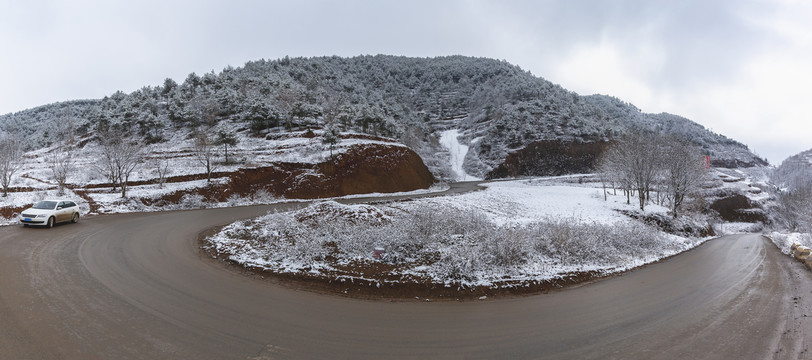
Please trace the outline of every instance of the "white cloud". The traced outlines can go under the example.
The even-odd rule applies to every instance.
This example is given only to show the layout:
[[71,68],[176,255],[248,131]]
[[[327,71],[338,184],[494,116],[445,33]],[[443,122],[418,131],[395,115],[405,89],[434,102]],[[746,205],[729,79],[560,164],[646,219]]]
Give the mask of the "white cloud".
[[342,2],[311,0],[300,2],[245,1],[236,3],[217,0],[166,2],[151,0],[132,2],[80,0],[41,3],[21,2],[3,5],[4,20],[0,26],[0,114],[57,101],[81,98],[99,98],[119,90],[129,92],[146,85],[159,85],[167,76],[181,82],[189,72],[203,73],[261,58],[296,56],[387,54],[411,56],[469,55],[503,59],[581,94],[604,93],[632,103],[647,112],[668,112],[681,115],[747,144],[774,162],[812,146],[802,135],[810,133],[805,123],[807,85],[812,79],[804,61],[812,58],[812,3],[801,1],[722,0],[710,1],[513,1],[464,0],[441,2],[418,0],[406,3],[353,0]]
[[767,11],[744,13],[742,18],[761,32],[761,39],[750,39],[758,42],[752,51],[741,57],[728,58],[734,71],[732,77],[726,82],[709,84],[708,88],[698,88],[695,93],[686,92],[681,94],[676,111],[689,111],[692,119],[705,124],[714,130],[749,145],[753,151],[768,158],[774,165],[791,155],[812,148],[812,124],[809,113],[810,89],[812,74],[808,59],[812,58],[812,25],[807,20],[812,17],[812,4],[786,1]]
[[812,125],[809,106],[810,96],[809,89],[812,82],[812,74],[806,61],[811,54],[802,54],[787,50],[778,52],[761,54],[746,61],[738,75],[736,81],[699,91],[694,99],[684,99],[687,106],[695,109],[698,116],[715,125],[715,130],[750,145],[754,151],[766,157],[774,164],[778,163],[788,156],[812,148]]
[[559,59],[550,78],[562,81],[562,86],[584,95],[588,95],[597,93],[608,94],[650,109],[658,102],[658,95],[646,81],[647,75],[658,71],[662,64],[662,56],[654,49],[643,49],[633,56],[608,40],[595,44],[583,44],[573,47],[571,51]]

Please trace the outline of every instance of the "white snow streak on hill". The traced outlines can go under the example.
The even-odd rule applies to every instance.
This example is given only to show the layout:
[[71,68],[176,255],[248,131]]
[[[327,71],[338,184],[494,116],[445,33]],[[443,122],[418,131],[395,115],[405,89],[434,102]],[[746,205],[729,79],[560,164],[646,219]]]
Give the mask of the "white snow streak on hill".
[[440,143],[449,150],[452,169],[456,175],[456,181],[470,181],[483,180],[467,174],[463,168],[464,159],[469,149],[469,146],[460,144],[458,140],[459,132],[460,131],[457,129],[443,131],[441,134]]

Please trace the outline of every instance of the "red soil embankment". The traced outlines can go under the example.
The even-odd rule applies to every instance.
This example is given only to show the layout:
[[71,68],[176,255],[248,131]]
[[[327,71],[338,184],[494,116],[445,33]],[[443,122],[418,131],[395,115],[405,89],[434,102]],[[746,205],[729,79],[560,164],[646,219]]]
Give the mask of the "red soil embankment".
[[231,175],[229,186],[232,193],[240,195],[248,195],[262,189],[276,196],[305,199],[331,197],[374,192],[385,193],[400,192],[428,188],[435,180],[419,156],[407,147],[373,144],[352,146],[347,152],[335,156],[335,158],[318,164],[280,163],[274,166],[241,170]]

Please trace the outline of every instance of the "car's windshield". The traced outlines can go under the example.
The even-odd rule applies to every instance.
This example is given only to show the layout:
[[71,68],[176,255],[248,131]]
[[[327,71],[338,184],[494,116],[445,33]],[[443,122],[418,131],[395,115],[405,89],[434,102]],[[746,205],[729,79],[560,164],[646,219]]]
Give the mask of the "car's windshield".
[[52,210],[56,208],[57,203],[53,201],[39,201],[32,207],[35,209],[45,209]]

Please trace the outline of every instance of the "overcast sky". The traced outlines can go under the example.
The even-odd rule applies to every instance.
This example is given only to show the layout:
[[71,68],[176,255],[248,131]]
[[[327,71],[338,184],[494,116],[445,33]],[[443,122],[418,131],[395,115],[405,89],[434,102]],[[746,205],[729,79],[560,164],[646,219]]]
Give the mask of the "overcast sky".
[[716,1],[652,1],[506,1],[415,1],[205,1],[170,1],[0,0],[0,115],[58,101],[104,97],[118,90],[130,92],[146,85],[161,85],[167,76],[181,83],[189,73],[219,72],[227,66],[240,66],[250,60],[303,56],[382,54],[427,57],[457,54],[506,60],[579,94],[609,94],[636,105],[647,113],[667,112],[685,116],[716,132],[745,143],[756,153],[776,164],[791,155],[812,148],[812,121],[807,120],[808,104],[812,104],[812,3],[805,1]]

